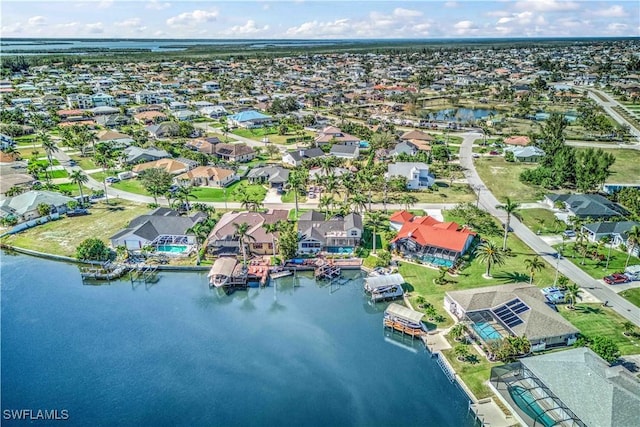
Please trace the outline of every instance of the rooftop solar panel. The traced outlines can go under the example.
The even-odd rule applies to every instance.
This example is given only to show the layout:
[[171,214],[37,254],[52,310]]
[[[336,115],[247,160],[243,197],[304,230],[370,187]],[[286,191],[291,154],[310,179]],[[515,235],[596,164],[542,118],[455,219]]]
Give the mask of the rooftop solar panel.
[[525,323],[518,315],[529,310],[529,307],[523,302],[519,298],[515,298],[499,306],[492,310],[492,311],[497,318],[504,323],[507,327],[511,328],[520,324]]

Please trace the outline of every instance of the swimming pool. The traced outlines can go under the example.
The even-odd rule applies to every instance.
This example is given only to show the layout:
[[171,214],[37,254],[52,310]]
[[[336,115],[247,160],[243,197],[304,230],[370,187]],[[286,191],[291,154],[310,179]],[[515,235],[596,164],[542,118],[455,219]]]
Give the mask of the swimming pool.
[[423,258],[422,256],[422,261],[426,263],[440,267],[443,266],[441,267],[451,268],[453,265],[453,261],[443,259],[429,256],[424,256]]
[[486,322],[478,322],[472,324],[472,327],[477,334],[485,341],[498,340],[502,338],[502,335],[490,324]]
[[369,148],[369,142],[362,140],[364,141],[360,141],[359,144],[360,148]]
[[352,254],[353,252],[353,248],[349,247],[327,247],[327,248],[326,252],[330,253],[339,254]]
[[551,417],[545,411],[536,401],[535,397],[528,390],[521,386],[514,386],[509,388],[509,393],[518,407],[536,422],[534,425],[538,425],[542,424],[546,427],[551,427],[556,425],[558,423]]
[[182,253],[188,250],[188,246],[184,245],[161,245],[156,248],[157,253],[158,252],[173,253]]

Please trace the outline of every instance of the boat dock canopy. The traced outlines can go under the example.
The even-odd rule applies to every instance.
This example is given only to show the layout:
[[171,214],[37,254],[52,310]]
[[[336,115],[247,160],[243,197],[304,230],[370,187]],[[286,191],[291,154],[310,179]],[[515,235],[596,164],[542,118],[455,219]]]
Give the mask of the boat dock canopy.
[[209,274],[208,272],[208,277],[221,276],[232,277],[237,264],[237,259],[230,257],[222,257],[217,259],[211,268]]
[[391,303],[385,311],[385,313],[397,318],[403,319],[416,324],[420,323],[423,317],[423,313],[418,312],[404,306],[400,305],[396,303]]
[[394,274],[374,276],[365,278],[365,289],[371,292],[379,289],[402,285],[405,281],[401,274],[395,273]]

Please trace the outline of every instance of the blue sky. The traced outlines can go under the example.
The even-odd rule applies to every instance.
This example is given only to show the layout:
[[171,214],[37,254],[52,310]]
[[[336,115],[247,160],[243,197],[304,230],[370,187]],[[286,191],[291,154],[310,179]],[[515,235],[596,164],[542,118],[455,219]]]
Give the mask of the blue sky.
[[437,38],[460,37],[546,37],[569,36],[638,36],[640,32],[640,1],[628,1],[518,0],[474,1],[330,1],[293,0],[289,1],[225,1],[139,0],[135,1],[111,0],[60,1],[2,0],[0,4],[1,37],[217,38]]

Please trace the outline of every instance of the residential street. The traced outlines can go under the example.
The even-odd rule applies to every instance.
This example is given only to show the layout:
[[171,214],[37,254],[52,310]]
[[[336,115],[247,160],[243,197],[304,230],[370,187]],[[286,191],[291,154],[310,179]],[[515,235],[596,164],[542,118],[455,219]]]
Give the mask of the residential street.
[[[570,261],[564,258],[558,261],[555,256],[556,251],[516,218],[512,217],[510,225],[514,233],[552,266],[558,265],[559,272],[564,275],[597,298],[602,301],[608,301],[608,305],[621,315],[640,327],[640,309],[613,291],[610,286],[591,277]],[[480,206],[499,219],[504,223],[506,219],[506,213],[496,208],[500,203],[486,187],[476,172],[472,156],[472,146],[475,139],[482,137],[482,133],[471,132],[460,135],[464,138],[460,151],[460,163],[465,169],[465,176],[476,193],[480,187]]]

